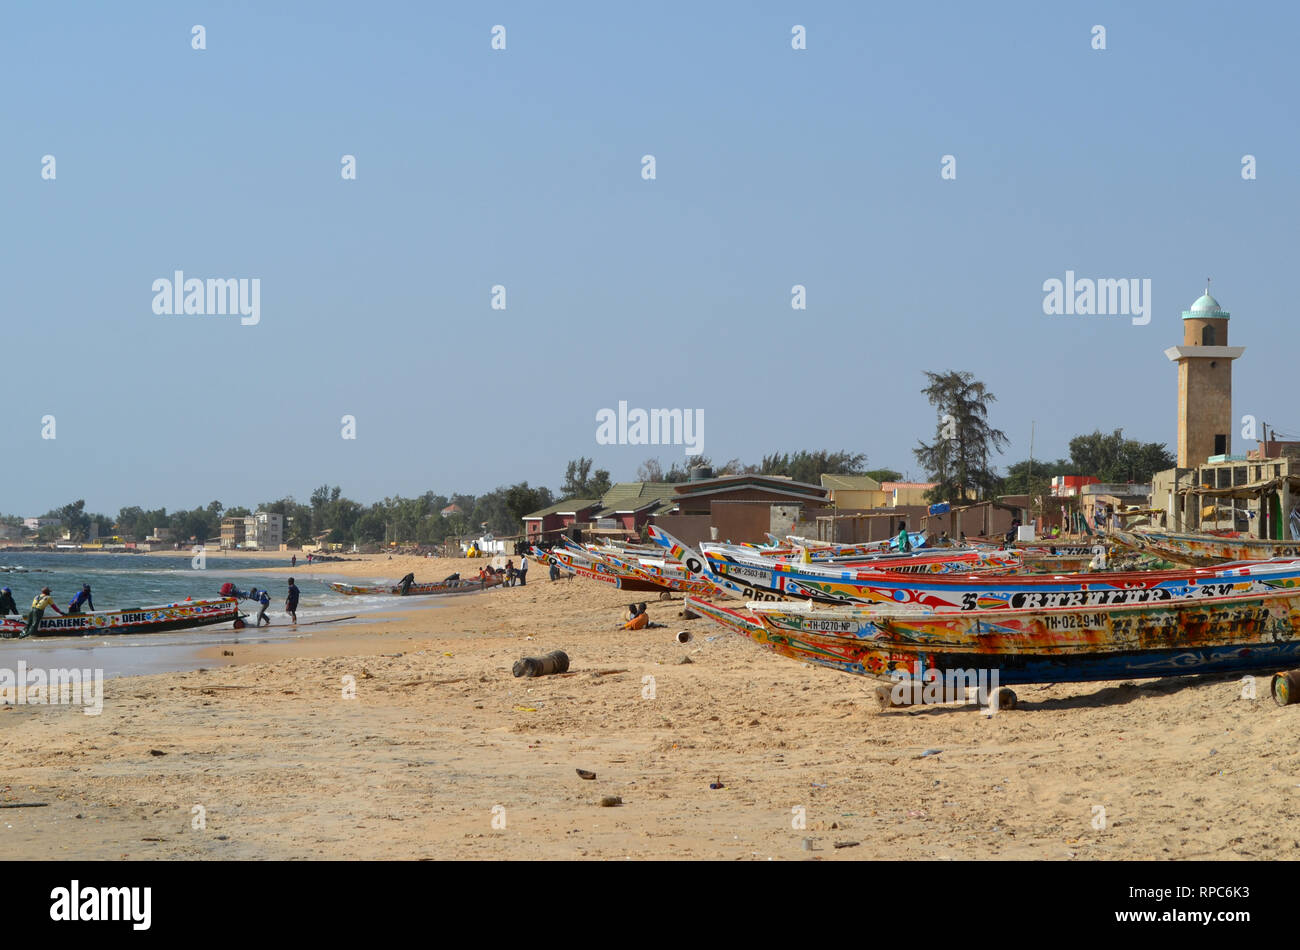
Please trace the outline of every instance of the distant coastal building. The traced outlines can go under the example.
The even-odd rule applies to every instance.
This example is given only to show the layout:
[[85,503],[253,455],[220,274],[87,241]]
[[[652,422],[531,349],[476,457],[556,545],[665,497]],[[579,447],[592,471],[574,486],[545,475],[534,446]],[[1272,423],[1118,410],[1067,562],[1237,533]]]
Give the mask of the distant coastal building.
[[525,539],[534,544],[544,540],[554,541],[569,528],[576,524],[590,522],[592,516],[600,507],[600,499],[570,499],[552,505],[524,516]]
[[820,486],[828,490],[831,503],[836,509],[872,509],[882,507],[888,504],[888,493],[884,490],[881,482],[867,475],[839,475],[821,474],[820,479]]
[[885,491],[887,496],[885,504],[890,507],[924,506],[929,504],[926,498],[926,493],[936,487],[937,483],[903,482],[883,482],[880,487]]
[[43,517],[28,517],[24,519],[24,526],[31,531],[37,531],[41,528],[52,525],[55,526],[62,524],[61,519],[57,518]]
[[242,547],[245,541],[246,534],[245,524],[246,518],[237,516],[223,518],[221,523],[220,548],[224,550],[234,550]]
[[455,503],[451,503],[444,507],[440,512],[441,517],[448,518],[454,515],[463,513],[461,507]]
[[259,511],[244,518],[244,545],[245,549],[264,550],[278,550],[283,542],[283,528],[284,520],[282,514]]

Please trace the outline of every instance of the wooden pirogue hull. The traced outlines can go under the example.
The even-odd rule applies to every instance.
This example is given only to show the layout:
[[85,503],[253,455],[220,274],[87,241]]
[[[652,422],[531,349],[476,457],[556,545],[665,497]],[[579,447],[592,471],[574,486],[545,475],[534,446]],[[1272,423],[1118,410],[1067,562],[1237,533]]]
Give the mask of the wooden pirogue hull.
[[[189,601],[126,610],[108,611],[61,616],[49,610],[42,619],[38,631],[34,636],[97,636],[168,632],[234,621],[240,617],[238,602],[234,597],[207,601]],[[26,625],[23,620],[11,617],[0,620],[0,633],[10,637],[21,633]]]
[[[412,584],[406,597],[476,592],[496,586],[501,583],[500,578],[494,576],[491,580],[481,581],[477,578],[463,579],[459,581],[424,584]],[[329,588],[336,592],[351,596],[364,595],[389,595],[402,596],[398,585],[387,586],[362,586],[339,583],[330,583]]]
[[871,636],[859,637],[857,623],[835,619],[836,611],[785,611],[771,604],[754,604],[753,616],[688,597],[687,607],[783,656],[856,674],[880,678],[919,678],[929,671],[970,673],[996,670],[1000,684],[1089,681],[1241,672],[1276,669],[1300,658],[1300,589],[1263,594],[1126,606],[1108,609],[1066,608],[1035,612],[983,611],[970,614],[880,615]]
[[556,548],[546,554],[535,549],[534,557],[540,563],[548,566],[552,564],[567,572],[584,579],[593,580],[615,588],[632,592],[648,592],[659,593],[673,589],[667,584],[643,575],[639,576],[618,570],[603,561],[591,561],[583,564],[571,552]]
[[1300,541],[1276,541],[1260,539],[1219,537],[1215,535],[1138,530],[1130,532],[1115,532],[1113,537],[1124,546],[1158,555],[1172,561],[1198,566],[1205,566],[1232,561],[1263,560],[1280,557],[1300,557]]

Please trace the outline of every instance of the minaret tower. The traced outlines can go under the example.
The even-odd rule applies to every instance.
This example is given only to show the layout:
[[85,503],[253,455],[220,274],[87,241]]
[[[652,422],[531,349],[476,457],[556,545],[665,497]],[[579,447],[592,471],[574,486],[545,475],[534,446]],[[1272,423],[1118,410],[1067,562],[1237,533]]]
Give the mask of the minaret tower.
[[1209,456],[1230,454],[1232,429],[1231,384],[1232,362],[1243,354],[1245,347],[1228,347],[1228,322],[1230,316],[1210,294],[1208,279],[1206,291],[1182,316],[1184,332],[1183,344],[1165,349],[1165,355],[1179,366],[1178,385],[1179,399],[1177,465],[1181,468],[1192,468],[1204,464]]

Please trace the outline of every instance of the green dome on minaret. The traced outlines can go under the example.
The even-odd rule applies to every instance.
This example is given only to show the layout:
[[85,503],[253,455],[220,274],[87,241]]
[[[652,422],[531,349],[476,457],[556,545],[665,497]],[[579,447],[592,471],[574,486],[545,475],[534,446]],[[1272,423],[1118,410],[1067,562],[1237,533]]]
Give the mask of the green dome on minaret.
[[1183,319],[1228,319],[1231,313],[1222,309],[1217,300],[1211,296],[1207,285],[1206,292],[1194,302],[1189,310],[1183,311],[1182,315]]

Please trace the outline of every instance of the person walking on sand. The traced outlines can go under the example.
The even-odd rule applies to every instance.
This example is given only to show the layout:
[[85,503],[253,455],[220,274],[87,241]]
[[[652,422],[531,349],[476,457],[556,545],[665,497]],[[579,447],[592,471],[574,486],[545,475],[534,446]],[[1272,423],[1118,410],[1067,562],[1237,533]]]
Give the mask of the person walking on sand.
[[39,625],[46,609],[52,609],[62,617],[63,612],[57,607],[49,587],[43,587],[40,594],[33,600],[32,607],[26,628],[18,637],[23,638],[30,637],[39,630]]
[[265,589],[258,593],[257,602],[262,606],[257,617],[256,626],[260,626],[265,619],[267,625],[271,625],[267,612],[270,602],[269,595]]
[[290,615],[293,624],[297,623],[296,613],[300,595],[300,592],[296,585],[293,577],[288,578],[288,593],[285,603],[285,612]]

